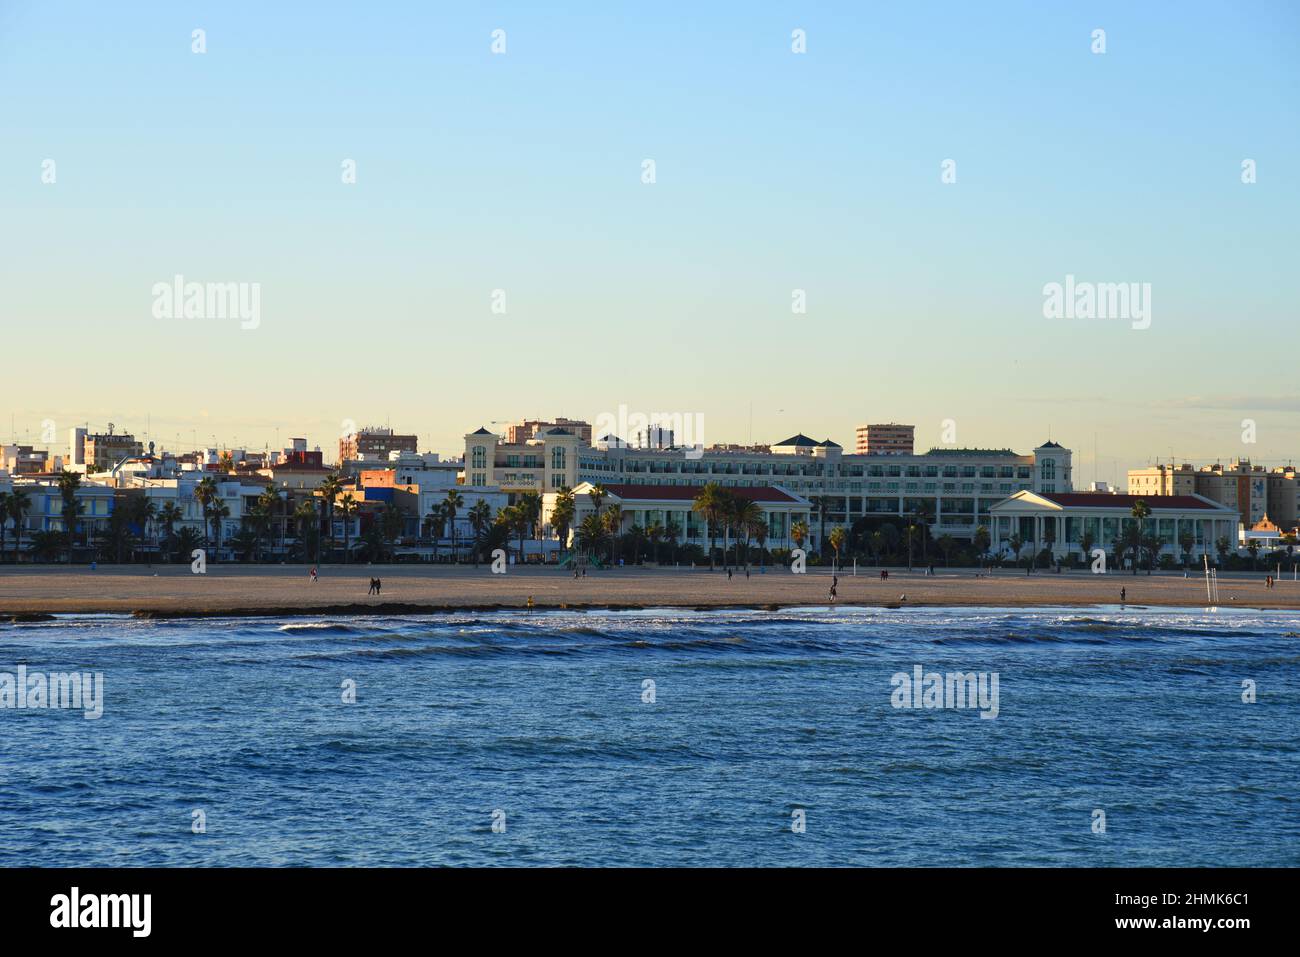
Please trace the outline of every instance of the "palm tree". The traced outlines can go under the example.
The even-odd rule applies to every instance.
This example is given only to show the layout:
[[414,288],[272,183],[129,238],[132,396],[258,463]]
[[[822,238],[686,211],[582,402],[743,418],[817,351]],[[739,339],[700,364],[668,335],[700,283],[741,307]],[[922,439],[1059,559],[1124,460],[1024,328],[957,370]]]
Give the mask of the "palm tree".
[[593,485],[588,494],[595,513],[599,515],[604,498],[608,495],[607,491],[602,484],[598,483]]
[[1148,519],[1151,514],[1150,506],[1142,499],[1138,499],[1132,506],[1131,513],[1136,525],[1135,531],[1132,537],[1133,559],[1133,575],[1137,576],[1137,566],[1140,560],[1140,548],[1143,523]]
[[1083,562],[1087,564],[1095,539],[1092,531],[1085,527],[1080,536],[1080,544],[1083,554]]
[[1190,562],[1190,555],[1195,545],[1195,537],[1189,530],[1185,529],[1180,533],[1178,540],[1180,548],[1183,553],[1183,561],[1185,570]]
[[988,529],[983,525],[978,525],[972,538],[972,542],[980,556],[980,562],[982,567],[984,557],[987,553],[991,543],[991,537]]
[[211,506],[219,499],[219,492],[215,479],[208,475],[198,482],[193,493],[195,500],[199,502],[202,510],[205,539],[207,535],[207,528],[211,519]]
[[473,560],[476,568],[479,561],[481,548],[486,534],[492,523],[492,517],[491,508],[485,500],[481,498],[469,509],[467,515],[475,536],[473,554]]
[[394,546],[401,535],[405,522],[405,516],[403,510],[396,504],[388,501],[381,513],[379,525],[381,532],[383,545],[388,549],[390,561],[395,559]]
[[5,524],[9,519],[10,497],[9,493],[0,492],[0,560],[3,560],[5,540]]
[[601,518],[604,527],[610,539],[610,561],[612,566],[615,559],[615,550],[619,540],[623,518],[622,507],[616,503],[607,508]]
[[914,510],[914,521],[919,527],[919,534],[921,539],[923,564],[928,565],[928,552],[929,526],[934,517],[929,505],[923,504]]
[[677,557],[677,544],[682,532],[682,525],[675,520],[669,517],[664,527],[664,537],[670,548],[670,551],[675,561]]
[[1231,548],[1231,540],[1226,536],[1220,536],[1215,543],[1215,547],[1220,559],[1220,564],[1226,564],[1227,558]]
[[315,497],[301,500],[294,510],[293,515],[298,541],[301,548],[304,561],[310,561],[312,553],[316,553],[316,563],[319,564],[319,543],[320,539],[319,518]]
[[[531,535],[540,539],[540,521],[543,503],[541,497],[537,492],[528,491],[521,494],[517,503],[526,522]],[[521,543],[520,563],[523,564],[523,552]]]
[[[27,492],[20,488],[16,488],[8,497],[8,512],[13,521],[14,527],[15,551],[15,563],[19,559],[22,546],[22,536],[23,524],[31,506],[31,499]],[[4,523],[0,518],[0,524]]]
[[157,505],[142,494],[131,499],[129,507],[129,515],[133,523],[140,527],[143,544],[149,544],[149,533],[150,525],[157,514]]
[[1252,564],[1252,570],[1257,570],[1257,556],[1260,549],[1260,543],[1258,539],[1251,538],[1246,544],[1246,548],[1250,555]]
[[760,548],[760,567],[764,569],[765,565],[766,550],[765,545],[769,532],[769,527],[766,521],[760,517],[754,523],[752,527],[752,535],[757,542]]
[[1018,533],[1014,533],[1007,541],[1008,547],[1012,549],[1015,557],[1015,566],[1018,567],[1019,557],[1021,551],[1024,545],[1023,541]]
[[81,474],[64,469],[59,473],[58,486],[62,502],[62,514],[67,547],[68,560],[71,564],[77,516],[82,512],[82,506],[75,495],[81,486]]
[[846,534],[843,526],[837,526],[831,530],[828,542],[833,550],[834,556],[833,571],[838,570],[840,553],[845,542]]
[[431,507],[429,514],[424,519],[424,527],[433,544],[434,560],[438,558],[438,546],[446,527],[446,505],[445,501]]
[[444,503],[444,509],[451,527],[452,549],[452,560],[454,564],[457,559],[457,541],[456,518],[458,510],[463,506],[463,496],[456,489],[450,489]]
[[810,498],[820,522],[819,539],[819,554],[824,557],[827,543],[825,527],[830,505],[829,496],[819,495]]
[[664,531],[663,527],[657,520],[649,524],[645,531],[646,537],[651,547],[654,562],[659,565],[659,544],[663,536]]
[[214,532],[214,542],[213,561],[219,561],[219,553],[221,545],[221,532],[223,520],[230,516],[230,510],[224,502],[218,500],[211,506],[210,516]]
[[755,523],[761,521],[762,513],[757,503],[750,499],[734,495],[733,499],[730,518],[738,532],[738,545],[742,532],[744,537],[745,566],[747,570],[749,563],[748,547]]
[[796,548],[802,548],[809,531],[807,523],[803,519],[793,523],[790,528],[790,537],[794,541]]
[[[714,556],[714,548],[716,541],[716,527],[726,513],[728,506],[727,492],[716,482],[709,482],[702,487],[693,500],[691,510],[702,515],[706,523],[709,539],[709,552],[710,570],[715,569]],[[725,559],[725,538],[724,540],[724,563]]]
[[887,539],[885,533],[881,530],[877,530],[870,535],[872,549],[876,557],[876,561],[878,565],[883,565],[883,553],[887,543]]
[[325,518],[327,525],[327,531],[331,552],[333,552],[335,542],[333,524],[336,499],[342,493],[343,485],[338,473],[331,473],[321,483],[319,490],[326,503]]
[[575,515],[576,505],[572,491],[566,485],[557,491],[555,502],[551,513],[550,522],[562,549],[567,549],[570,529]]
[[344,524],[345,550],[344,558],[345,564],[350,562],[350,547],[351,525],[352,520],[359,510],[359,504],[354,499],[350,492],[342,495],[337,506],[341,512]]
[[193,551],[199,548],[205,541],[205,537],[191,527],[184,526],[176,536],[173,555],[178,554],[187,559],[192,555]]
[[157,519],[163,526],[166,538],[167,560],[171,562],[173,555],[173,540],[177,523],[183,520],[184,512],[175,503],[166,502],[158,514]]
[[956,546],[956,541],[948,534],[944,534],[938,540],[937,545],[944,555],[945,559],[945,567],[950,567],[951,559],[951,554]]
[[224,474],[228,474],[234,470],[234,465],[233,454],[229,450],[219,453],[218,469]]
[[597,514],[593,513],[584,517],[578,526],[577,535],[577,541],[580,548],[584,553],[589,555],[598,548],[604,537],[605,533],[602,518]]
[[[249,540],[247,536],[248,529],[241,529],[239,550],[252,552],[254,559],[264,558],[262,551],[262,544],[269,531],[271,523],[271,514],[269,509],[260,498],[249,512],[249,522],[252,526],[253,533],[251,549],[246,547]],[[236,545],[232,539],[232,546]]]

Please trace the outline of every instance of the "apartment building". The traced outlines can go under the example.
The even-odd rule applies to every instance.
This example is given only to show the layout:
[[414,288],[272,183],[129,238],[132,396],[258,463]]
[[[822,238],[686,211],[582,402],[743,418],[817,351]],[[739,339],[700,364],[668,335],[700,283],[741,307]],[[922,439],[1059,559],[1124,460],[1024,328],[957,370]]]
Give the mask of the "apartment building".
[[418,451],[418,437],[413,434],[397,434],[391,428],[370,426],[352,432],[339,438],[338,455],[338,463],[342,465],[348,462],[370,462],[387,460],[390,454],[396,452],[407,452],[414,453]]
[[856,454],[887,455],[913,455],[915,426],[892,423],[860,425],[856,428]]
[[1284,527],[1294,527],[1297,517],[1300,488],[1297,484],[1295,467],[1289,466],[1269,469],[1238,458],[1226,464],[1217,463],[1196,468],[1188,463],[1155,465],[1128,471],[1128,493],[1138,495],[1199,495],[1238,511],[1240,524],[1247,529],[1254,526],[1267,516]]

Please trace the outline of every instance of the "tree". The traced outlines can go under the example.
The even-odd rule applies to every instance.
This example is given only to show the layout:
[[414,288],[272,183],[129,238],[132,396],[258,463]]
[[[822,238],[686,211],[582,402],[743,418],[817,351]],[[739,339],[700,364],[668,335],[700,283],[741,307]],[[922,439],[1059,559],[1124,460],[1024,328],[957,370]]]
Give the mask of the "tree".
[[937,544],[942,553],[944,554],[946,567],[950,566],[951,562],[951,555],[956,545],[956,541],[948,534],[944,534],[938,540]]
[[605,531],[609,537],[611,565],[615,560],[615,550],[618,544],[621,533],[623,518],[622,507],[616,503],[606,508],[601,518]]
[[1083,555],[1083,561],[1086,566],[1088,562],[1095,540],[1093,533],[1086,525],[1080,535],[1080,544]]
[[930,536],[929,526],[933,519],[933,513],[929,505],[923,504],[914,510],[914,523],[919,526],[918,531],[921,540],[923,564],[928,565],[928,540]]
[[359,505],[350,492],[342,495],[338,503],[338,509],[341,513],[344,524],[344,536],[345,540],[344,557],[345,564],[350,562],[350,546],[352,521],[359,511]]
[[321,483],[319,490],[326,503],[324,518],[327,524],[327,531],[331,552],[333,552],[335,542],[333,524],[336,499],[342,494],[343,486],[338,473],[331,473]]
[[579,524],[577,532],[577,541],[581,550],[588,555],[599,548],[605,533],[601,517],[595,512],[584,517]]
[[809,531],[807,524],[802,519],[792,524],[790,530],[790,537],[794,541],[796,548],[802,548]]
[[1012,534],[1007,541],[1007,545],[1014,553],[1015,566],[1018,568],[1019,556],[1024,544],[1018,532]]
[[1231,548],[1231,544],[1230,539],[1226,536],[1221,536],[1215,541],[1215,546],[1220,558],[1220,564],[1226,564],[1227,558]]
[[659,564],[659,545],[663,537],[664,531],[663,527],[659,522],[655,521],[649,524],[645,531],[646,537],[651,547],[654,563]]
[[982,560],[987,553],[991,543],[991,537],[988,529],[983,525],[979,525],[975,530],[972,541]]
[[739,545],[743,535],[744,553],[744,565],[747,570],[749,566],[749,540],[753,533],[755,523],[762,520],[762,513],[756,501],[736,495],[732,498],[731,519],[737,531]]
[[71,564],[73,547],[77,524],[77,517],[81,514],[83,507],[77,498],[77,492],[81,486],[81,474],[63,468],[58,479],[58,486],[62,502],[62,515],[65,534],[68,560]]
[[384,547],[388,550],[388,557],[390,561],[395,560],[394,547],[401,536],[405,523],[405,515],[399,505],[389,501],[381,512],[379,524]]
[[438,556],[438,544],[444,533],[447,519],[446,503],[444,501],[431,507],[429,514],[425,518],[423,523],[425,532],[432,541],[435,561]]
[[294,509],[293,516],[298,544],[303,560],[310,561],[313,554],[317,557],[315,562],[319,563],[319,549],[320,539],[319,516],[315,498],[301,500]]
[[0,492],[0,560],[3,559],[6,529],[5,528],[6,523],[9,519],[10,505],[10,493]]
[[[701,515],[705,519],[709,540],[709,551],[710,571],[715,569],[714,554],[717,526],[728,507],[727,492],[716,482],[710,482],[701,487],[692,502],[692,511]],[[724,545],[724,563],[725,561],[725,543]]]
[[158,513],[157,519],[162,525],[164,530],[166,543],[164,547],[169,563],[172,559],[173,554],[175,531],[176,524],[184,519],[184,511],[173,502],[166,502]]
[[669,517],[664,526],[664,536],[665,540],[669,546],[672,557],[675,563],[677,556],[677,544],[682,532],[682,525],[675,520]]
[[45,562],[54,561],[65,549],[68,536],[66,532],[57,532],[46,530],[38,530],[32,535],[31,549],[37,560]]
[[588,494],[595,513],[599,515],[604,498],[609,494],[601,483],[597,483],[593,485]]
[[[249,513],[249,522],[252,528],[250,533],[248,528],[241,529],[239,535],[239,545],[232,538],[231,545],[243,553],[248,553],[254,558],[263,558],[262,546],[271,524],[271,516],[269,510],[260,500],[253,507]],[[250,540],[252,544],[251,548],[247,547]],[[243,560],[248,561],[247,554]]]
[[769,534],[769,527],[766,521],[759,517],[754,523],[752,529],[752,533],[760,548],[760,568],[765,567],[766,548],[765,544]]
[[1144,522],[1151,516],[1151,508],[1144,499],[1138,499],[1132,506],[1131,513],[1137,529],[1130,539],[1130,545],[1133,550],[1133,575],[1137,575],[1137,566],[1140,560],[1140,550],[1142,538],[1142,530]]
[[219,491],[214,477],[206,476],[198,482],[193,493],[195,499],[200,505],[202,512],[205,539],[207,535],[208,526],[211,520],[211,511],[213,504],[219,500]]
[[231,515],[228,507],[223,501],[215,501],[211,508],[210,514],[214,532],[214,545],[213,560],[218,562],[221,543],[222,522]]
[[837,526],[831,530],[829,538],[829,543],[834,552],[834,561],[833,570],[838,569],[839,563],[840,553],[845,541],[846,534],[843,526]]
[[1260,543],[1258,539],[1250,538],[1246,544],[1246,548],[1251,558],[1252,566],[1252,570],[1257,570],[1257,558],[1260,547]]
[[194,550],[200,548],[205,542],[205,537],[191,527],[186,526],[181,528],[180,532],[176,535],[174,556],[178,557],[183,561],[189,561]]
[[491,508],[485,500],[481,498],[468,511],[467,516],[475,536],[473,554],[473,560],[476,568],[480,558],[480,550],[483,544],[485,536],[492,522]]
[[[530,535],[540,539],[540,523],[543,502],[540,495],[532,490],[520,494],[517,504],[527,525]],[[523,564],[523,550],[521,541],[520,563]]]
[[825,526],[830,508],[830,497],[823,495],[817,495],[810,498],[820,523],[819,538],[819,554],[824,557],[826,550],[827,543]]
[[[13,519],[15,546],[15,563],[19,559],[22,546],[22,537],[23,525],[31,506],[31,499],[27,492],[20,488],[16,488],[8,497],[8,514]],[[3,512],[0,512],[0,525],[3,525]]]
[[451,528],[452,548],[452,560],[455,564],[458,558],[457,551],[457,539],[456,518],[458,511],[463,505],[463,496],[456,489],[450,489],[447,494],[444,504],[444,509]]
[[1190,556],[1195,544],[1195,537],[1188,529],[1183,529],[1180,533],[1178,539],[1179,546],[1183,554],[1183,563],[1185,569],[1190,565]]
[[550,522],[562,549],[567,549],[568,545],[569,532],[573,522],[576,510],[576,505],[573,492],[565,485],[557,491],[555,501],[550,518]]
[[909,523],[905,530],[908,555],[908,570],[911,571],[913,567],[914,543],[918,533],[918,526],[914,523]]
[[219,470],[224,474],[228,474],[234,471],[233,453],[228,450],[220,453],[218,461]]
[[876,558],[877,564],[883,565],[883,555],[887,541],[885,533],[878,529],[871,534],[870,538],[872,549]]

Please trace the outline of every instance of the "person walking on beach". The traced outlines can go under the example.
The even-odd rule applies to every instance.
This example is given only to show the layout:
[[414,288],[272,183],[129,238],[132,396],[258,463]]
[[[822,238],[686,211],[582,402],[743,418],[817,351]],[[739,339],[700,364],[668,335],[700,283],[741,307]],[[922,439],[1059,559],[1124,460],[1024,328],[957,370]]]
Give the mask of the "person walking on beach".
[[375,578],[375,594],[380,596],[382,586],[382,582],[379,578]]
[[374,577],[369,580],[369,586],[367,594],[369,595],[377,593],[377,581]]
[[1126,600],[1126,588],[1121,588],[1121,603],[1124,603]]
[[837,587],[835,582],[833,582],[830,588],[829,595],[830,604],[834,604],[836,597],[837,591]]
[[318,575],[317,568],[313,566],[310,571],[309,576],[311,583],[317,583],[318,579]]
[[727,580],[730,581],[732,580],[732,571],[729,567],[726,571],[727,575]]

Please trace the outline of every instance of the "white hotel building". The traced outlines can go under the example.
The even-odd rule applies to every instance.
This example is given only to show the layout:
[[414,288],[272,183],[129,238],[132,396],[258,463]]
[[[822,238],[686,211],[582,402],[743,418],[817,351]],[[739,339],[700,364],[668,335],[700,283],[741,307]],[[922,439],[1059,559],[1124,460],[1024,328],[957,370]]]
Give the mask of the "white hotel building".
[[[826,533],[838,525],[849,527],[859,518],[929,514],[933,534],[970,540],[979,525],[989,526],[992,506],[1021,490],[1068,493],[1072,488],[1071,451],[1050,440],[1024,455],[1005,449],[936,448],[922,454],[848,454],[830,439],[818,442],[800,433],[769,447],[694,450],[629,447],[617,437],[604,436],[589,446],[568,428],[549,429],[514,445],[483,427],[465,437],[464,482],[476,486],[498,486],[513,500],[520,492],[533,491],[544,497],[564,487],[575,489],[584,482],[609,486],[702,486],[711,481],[732,488],[780,488],[794,499],[780,510],[780,522],[807,521],[812,549],[820,548],[821,521],[814,504],[820,497],[827,501]],[[771,528],[770,542],[783,542],[788,532],[783,528]],[[802,500],[810,502],[805,514],[792,508]]]

